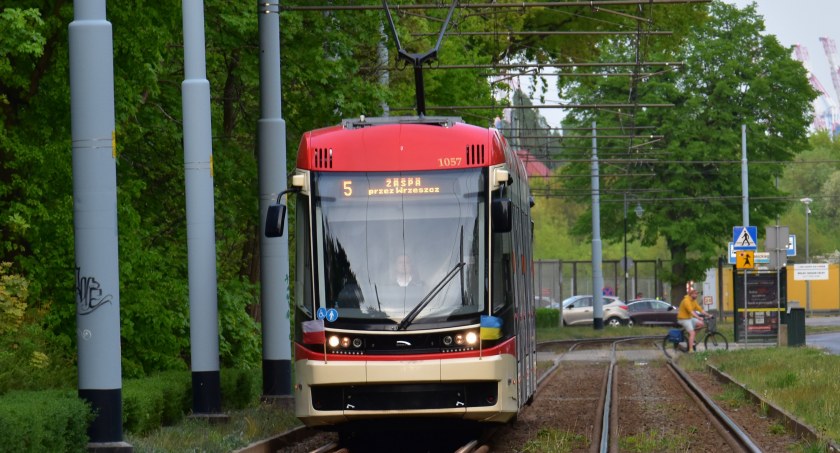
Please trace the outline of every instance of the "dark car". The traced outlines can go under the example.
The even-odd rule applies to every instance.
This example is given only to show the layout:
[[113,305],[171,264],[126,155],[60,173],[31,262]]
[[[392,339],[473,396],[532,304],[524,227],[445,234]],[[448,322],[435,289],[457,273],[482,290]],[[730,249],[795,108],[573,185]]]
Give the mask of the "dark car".
[[664,301],[653,299],[642,299],[632,301],[627,304],[628,311],[633,324],[638,325],[676,326],[680,326],[677,322],[677,307],[674,306]]

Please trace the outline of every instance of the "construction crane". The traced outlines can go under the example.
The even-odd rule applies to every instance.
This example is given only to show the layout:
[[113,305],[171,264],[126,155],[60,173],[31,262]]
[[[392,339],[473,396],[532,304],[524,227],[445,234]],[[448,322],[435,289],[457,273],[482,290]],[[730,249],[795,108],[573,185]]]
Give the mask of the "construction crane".
[[837,49],[834,40],[828,37],[820,37],[819,39],[822,44],[829,63],[831,77],[836,94],[840,100],[840,72],[838,72],[839,68],[835,65],[835,57],[837,54]]
[[[840,122],[840,116],[838,107],[833,98],[827,92],[822,84],[816,76],[811,70],[809,61],[809,55],[806,47],[796,43],[794,46],[794,58],[802,63],[808,74],[808,79],[813,88],[820,93],[818,98],[820,105],[815,105],[815,113],[814,120],[812,125],[815,130],[829,130],[833,136],[837,133]],[[835,88],[840,95],[840,77],[835,83]],[[833,80],[836,72],[832,70]]]

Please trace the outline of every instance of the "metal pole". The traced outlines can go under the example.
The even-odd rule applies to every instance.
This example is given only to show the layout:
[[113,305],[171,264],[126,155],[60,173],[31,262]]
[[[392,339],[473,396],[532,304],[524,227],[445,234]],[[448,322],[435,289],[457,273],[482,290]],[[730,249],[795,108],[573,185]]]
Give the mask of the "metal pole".
[[747,155],[746,132],[746,125],[742,123],[742,164],[741,168],[742,190],[742,212],[743,226],[745,227],[749,226],[749,200],[748,177],[748,164]]
[[182,0],[184,44],[184,68],[185,78],[182,84],[182,93],[188,258],[188,275],[190,318],[190,333],[193,409],[193,416],[221,414],[221,404],[216,259],[213,184],[210,86],[206,77],[204,21],[204,6],[202,0]]
[[593,279],[593,299],[594,303],[593,318],[593,327],[596,331],[604,329],[603,316],[603,284],[602,259],[602,249],[600,235],[599,179],[599,170],[597,152],[597,137],[596,124],[593,120],[592,127],[592,161],[591,165],[592,205],[592,257]]
[[269,239],[263,234],[268,207],[287,186],[286,166],[286,125],[282,117],[280,48],[279,3],[275,0],[258,3],[258,22],[260,41],[260,95],[261,117],[258,121],[258,151],[260,218],[260,255],[261,309],[263,349],[263,400],[272,398],[283,399],[291,396],[291,358],[289,296],[288,286],[289,268],[288,235]]
[[622,265],[624,273],[624,302],[628,301],[628,279],[629,273],[628,264],[627,241],[627,195],[625,191],[624,196],[624,209],[623,216],[624,238],[624,256],[622,261]]
[[[749,227],[749,212],[748,167],[746,140],[746,125],[742,124],[741,128],[742,136],[742,164],[741,168],[742,190],[742,219],[744,228]],[[745,343],[748,343],[748,332],[749,316],[747,296],[748,295],[747,288],[748,273],[745,268],[743,271],[744,297],[744,335]]]
[[[804,201],[806,206],[806,217],[805,215],[806,223],[806,263],[810,264],[809,239],[809,219],[811,211],[809,205],[812,200],[810,198],[806,198],[807,201]],[[806,307],[808,315],[811,315],[810,292],[810,280],[806,280]]]
[[106,1],[74,2],[74,19],[68,26],[72,151],[73,197],[75,248],[75,274],[78,363],[78,396],[90,404],[95,417],[88,426],[89,449],[96,450],[95,444],[106,444],[114,451],[131,451],[133,447],[123,442],[121,385],[120,310],[116,175],[116,157],[112,26],[106,19]]

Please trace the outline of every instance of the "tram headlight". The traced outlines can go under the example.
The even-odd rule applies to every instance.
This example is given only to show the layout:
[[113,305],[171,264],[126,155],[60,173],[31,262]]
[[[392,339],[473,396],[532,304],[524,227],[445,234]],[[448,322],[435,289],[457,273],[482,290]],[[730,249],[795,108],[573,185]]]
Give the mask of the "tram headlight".
[[448,347],[452,345],[453,343],[453,338],[451,335],[447,335],[443,337],[442,341],[444,346]]
[[474,331],[470,331],[466,333],[466,343],[469,345],[475,345],[478,341],[478,336]]
[[347,349],[345,348],[349,348],[351,341],[349,337],[345,337],[341,338],[341,347]]
[[357,349],[362,347],[363,342],[362,342],[361,338],[354,338],[352,341],[352,346]]
[[332,336],[328,338],[328,343],[330,347],[335,348],[339,345],[340,341],[339,337],[337,336]]
[[463,333],[459,333],[455,335],[455,344],[460,346],[464,344],[465,340],[464,335]]

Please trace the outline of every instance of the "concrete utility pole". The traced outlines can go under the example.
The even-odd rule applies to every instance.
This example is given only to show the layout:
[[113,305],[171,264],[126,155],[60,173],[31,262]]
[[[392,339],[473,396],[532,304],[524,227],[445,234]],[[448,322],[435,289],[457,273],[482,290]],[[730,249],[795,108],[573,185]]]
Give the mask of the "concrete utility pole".
[[68,27],[69,41],[75,252],[75,273],[78,362],[78,395],[90,404],[97,415],[88,427],[89,448],[96,450],[105,444],[113,451],[132,451],[131,446],[123,442],[121,385],[120,310],[116,178],[115,160],[116,156],[112,32],[111,24],[106,20],[106,0],[89,0],[74,2],[74,19]]
[[592,257],[593,279],[593,301],[594,305],[593,316],[593,329],[600,330],[604,328],[603,317],[603,282],[602,259],[602,247],[600,233],[600,214],[599,191],[599,164],[597,154],[597,140],[596,123],[592,122],[592,152],[591,175],[592,197]]
[[258,122],[260,211],[261,287],[261,309],[263,348],[263,398],[291,397],[291,345],[290,340],[288,236],[269,238],[264,235],[266,215],[269,206],[286,187],[286,127],[282,115],[279,12],[279,1],[258,3],[258,21],[260,37],[260,74],[261,118]]
[[742,164],[741,168],[742,192],[742,216],[743,226],[745,227],[749,226],[749,200],[748,177],[748,164],[747,155],[746,132],[746,125],[743,123],[741,128],[742,134]]
[[[810,204],[814,201],[810,198],[803,198],[799,200],[805,205],[805,209],[806,247],[806,263],[810,264],[809,235],[809,218],[811,213]],[[806,311],[809,316],[811,315],[810,292],[811,294],[810,284],[810,280],[806,280]]]
[[216,258],[214,218],[210,85],[206,77],[205,54],[204,15],[202,0],[183,0],[182,6],[184,37],[184,62],[185,79],[182,85],[182,94],[188,252],[188,273],[189,287],[191,360],[194,416],[205,416],[221,413]]

